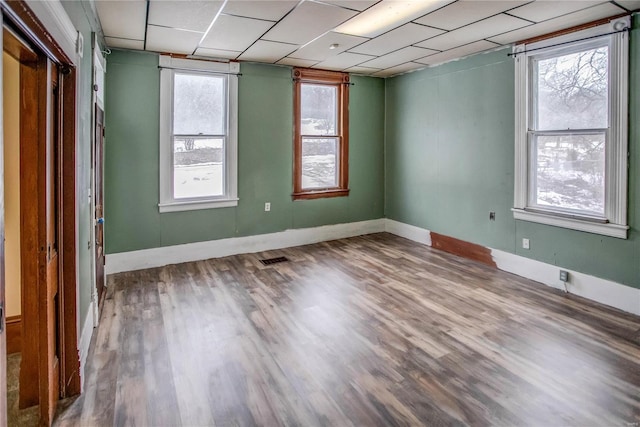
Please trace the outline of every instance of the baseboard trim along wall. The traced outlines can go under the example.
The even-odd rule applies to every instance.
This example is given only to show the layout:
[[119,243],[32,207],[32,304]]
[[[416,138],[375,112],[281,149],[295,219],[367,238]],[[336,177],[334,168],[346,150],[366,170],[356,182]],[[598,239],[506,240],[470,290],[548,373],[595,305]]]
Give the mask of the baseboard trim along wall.
[[[531,259],[499,250],[488,248],[498,269],[539,282],[551,287],[564,290],[564,285],[559,279],[559,269],[569,271],[570,277],[567,288],[570,293],[635,314],[640,316],[640,289],[623,285],[616,282],[596,277],[558,266]],[[425,237],[431,231],[392,220],[386,219],[386,231],[420,243],[431,245],[431,237]]]
[[21,352],[22,336],[22,329],[21,318],[20,314],[15,316],[7,316],[5,321],[6,329],[6,350],[7,354],[17,353]]
[[164,266],[167,265],[222,257],[246,253],[251,253],[297,246],[385,231],[385,218],[358,222],[299,229],[292,229],[280,232],[251,236],[231,238],[163,247],[106,255],[105,266],[106,274],[110,274]]
[[[164,247],[107,255],[105,268],[107,274],[157,267],[174,264],[228,256],[297,246],[385,231],[432,247],[432,235],[430,230],[388,219],[374,220],[301,229],[288,230],[281,232],[252,236],[225,239]],[[558,276],[559,269],[567,270],[570,274],[570,280],[567,284],[568,291],[573,294],[638,315],[640,315],[640,290],[608,280],[599,278],[562,267],[549,264],[506,252],[486,247],[498,269],[530,279],[558,289],[565,289]],[[87,319],[83,331],[83,341],[88,325],[93,325],[93,319]],[[91,335],[88,330],[87,350]]]
[[83,324],[79,343],[80,361],[80,369],[81,391],[84,393],[86,377],[85,369],[91,341],[94,330],[94,316],[93,301],[89,308]]

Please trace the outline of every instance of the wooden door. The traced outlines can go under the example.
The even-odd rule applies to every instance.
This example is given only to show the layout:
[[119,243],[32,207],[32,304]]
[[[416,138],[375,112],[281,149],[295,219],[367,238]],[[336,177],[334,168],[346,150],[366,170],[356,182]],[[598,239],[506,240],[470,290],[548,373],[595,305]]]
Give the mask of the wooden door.
[[94,159],[95,207],[95,254],[96,284],[98,299],[98,304],[101,308],[103,298],[105,277],[104,270],[105,260],[103,240],[104,233],[103,190],[103,175],[104,123],[104,112],[96,103],[95,110],[95,136]]
[[[7,393],[6,370],[6,337],[5,314],[4,310],[5,302],[4,242],[4,179],[0,179],[0,426],[7,425]],[[4,176],[3,169],[4,161],[3,156],[4,148],[3,136],[4,128],[0,125],[0,177]],[[2,60],[0,58],[0,82],[2,82]],[[3,46],[3,31],[0,31],[0,46]],[[0,9],[0,22],[2,22],[2,12]],[[0,101],[2,101],[2,96],[0,96]],[[0,116],[0,124],[2,122]]]
[[41,210],[42,214],[40,223],[42,240],[40,259],[40,305],[40,312],[45,321],[41,322],[40,339],[40,354],[41,371],[40,382],[41,410],[42,421],[48,425],[52,423],[60,393],[60,367],[59,356],[60,340],[58,324],[59,307],[59,266],[58,245],[60,233],[60,171],[61,156],[59,150],[61,138],[60,114],[61,108],[58,80],[58,67],[49,60],[46,60],[47,91],[46,108],[46,135],[40,140],[43,144],[40,150],[43,170],[41,176],[43,180],[43,194]]

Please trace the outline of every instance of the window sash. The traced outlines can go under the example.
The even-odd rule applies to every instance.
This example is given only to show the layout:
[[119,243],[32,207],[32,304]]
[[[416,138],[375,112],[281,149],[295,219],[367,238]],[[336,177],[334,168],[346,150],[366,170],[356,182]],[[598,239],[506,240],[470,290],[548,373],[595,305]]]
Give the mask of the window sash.
[[[159,172],[160,190],[158,207],[161,213],[168,212],[238,206],[237,192],[237,84],[239,69],[239,63],[221,63],[171,58],[167,56],[160,56],[160,81],[161,85],[160,98],[160,165]],[[224,105],[222,111],[224,115],[223,124],[225,134],[219,135],[200,134],[196,135],[177,134],[173,132],[174,82],[176,73],[185,74],[200,74],[224,79]],[[211,138],[224,140],[222,160],[224,167],[222,179],[224,192],[223,196],[181,197],[176,199],[174,188],[174,144],[175,138],[188,137],[199,139]]]
[[[612,34],[607,34],[630,26],[630,18],[625,16],[597,26],[528,44],[521,44],[513,47],[516,68],[515,85],[516,98],[515,103],[516,133],[514,183],[514,218],[621,238],[627,238],[627,179],[628,87],[629,33],[625,31]],[[596,133],[605,131],[605,186],[604,217],[593,217],[591,213],[583,211],[567,213],[545,206],[535,206],[530,203],[530,177],[531,173],[530,140],[532,133],[538,135],[563,132],[577,133],[581,132]],[[531,59],[558,56],[582,50],[591,46],[597,47],[608,45],[608,129],[565,129],[540,131],[535,129],[535,112],[533,78],[535,74]],[[590,37],[595,39],[579,41]]]

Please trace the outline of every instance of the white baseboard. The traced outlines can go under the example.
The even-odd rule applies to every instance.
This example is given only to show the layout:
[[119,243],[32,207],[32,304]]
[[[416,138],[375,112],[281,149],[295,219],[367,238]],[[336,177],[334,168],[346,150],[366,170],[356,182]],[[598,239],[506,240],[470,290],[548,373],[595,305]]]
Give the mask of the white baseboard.
[[[563,269],[568,271],[570,275],[570,280],[567,284],[568,291],[573,294],[638,315],[640,315],[640,289],[627,286],[611,281],[582,273],[559,266],[553,265],[495,249],[489,248],[498,268],[505,271],[533,280],[558,289],[564,289],[564,285],[559,279],[559,270]],[[407,224],[387,219],[385,228],[387,232],[424,244],[431,246],[430,231]]]
[[106,255],[105,269],[107,274],[131,271],[168,265],[246,253],[253,253],[263,251],[297,246],[385,231],[385,219],[373,220],[300,229],[293,229],[274,233],[209,241],[155,248],[122,253],[110,254]]
[[85,317],[82,329],[79,346],[80,358],[80,370],[81,388],[81,392],[84,392],[86,374],[85,373],[86,363],[89,351],[92,336],[94,329],[94,303],[92,302],[88,309],[86,317]]
[[410,240],[430,246],[432,245],[430,231],[425,229],[404,223],[389,219],[386,219],[385,231]]

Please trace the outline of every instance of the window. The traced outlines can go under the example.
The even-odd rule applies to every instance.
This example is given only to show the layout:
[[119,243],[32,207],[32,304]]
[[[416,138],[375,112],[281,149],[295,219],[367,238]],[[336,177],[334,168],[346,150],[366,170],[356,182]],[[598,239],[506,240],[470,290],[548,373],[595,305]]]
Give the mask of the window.
[[622,238],[627,236],[627,125],[628,33],[622,30],[629,28],[629,17],[624,17],[600,26],[529,44],[521,44],[514,48],[516,63],[516,149],[514,218]]
[[234,206],[238,203],[237,192],[237,82],[238,64],[187,60],[161,56],[160,161],[160,212],[165,212]]
[[348,185],[348,103],[349,75],[344,73],[295,68],[293,72],[294,80],[294,118],[295,122],[294,151],[294,200],[327,197],[347,196],[349,192]]

